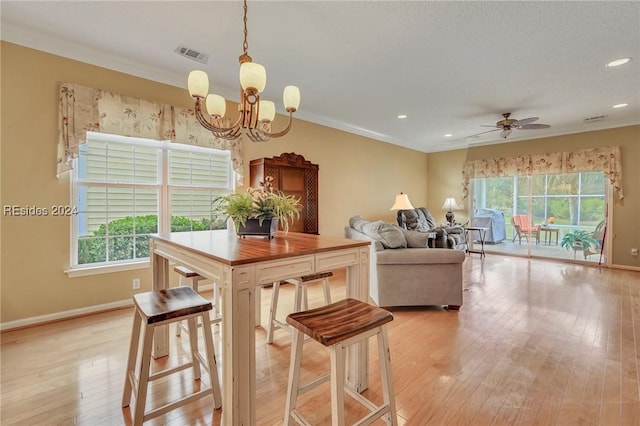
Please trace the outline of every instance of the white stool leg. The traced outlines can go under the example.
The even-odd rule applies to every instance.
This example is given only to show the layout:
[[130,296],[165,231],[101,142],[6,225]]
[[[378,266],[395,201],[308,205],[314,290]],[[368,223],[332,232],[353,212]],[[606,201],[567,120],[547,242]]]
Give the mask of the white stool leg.
[[304,296],[303,291],[304,285],[300,283],[296,280],[290,280],[289,283],[293,284],[295,289],[294,292],[294,301],[293,312],[298,312],[303,310],[303,298]]
[[302,295],[301,294],[302,300],[302,310],[308,310],[308,294],[307,289],[308,291],[308,286],[305,284],[300,283],[298,287],[301,287],[301,291]]
[[200,363],[197,356],[198,350],[198,335],[197,331],[198,327],[196,317],[192,317],[187,320],[188,324],[189,336],[189,341],[190,345],[191,353],[194,375],[194,380],[200,380],[201,374]]
[[[213,390],[214,404],[214,408],[219,409],[222,405],[222,400],[217,367],[213,342],[213,337],[211,327],[203,327],[204,336],[210,383]],[[210,321],[209,313],[205,311],[203,314],[203,323],[207,325]]]
[[344,405],[344,394],[346,362],[345,349],[340,342],[330,347],[331,373],[331,379],[332,423],[333,426],[345,426]]
[[130,405],[132,386],[137,380],[135,376],[135,368],[137,360],[140,341],[141,323],[141,318],[135,310],[130,344],[129,354],[126,371],[125,382],[122,401],[122,408]]
[[292,412],[296,409],[299,386],[299,377],[303,348],[304,334],[297,329],[294,329],[292,338],[290,367],[289,372],[287,394],[287,398],[285,404],[285,414],[284,425],[287,426],[291,425],[292,416]]
[[143,344],[140,376],[138,379],[138,389],[136,393],[136,399],[135,408],[133,416],[133,420],[134,426],[140,426],[143,424],[150,371],[151,357],[151,352],[153,344],[154,327],[150,326],[144,326],[142,330],[143,336]]
[[278,298],[279,294],[280,281],[276,281],[273,285],[271,302],[270,309],[268,325],[267,336],[267,343],[270,344],[273,342],[273,336],[274,332],[276,315],[277,311]]
[[[182,329],[184,326],[182,321],[178,321],[180,322],[176,322],[176,336],[180,337]],[[188,281],[187,278],[181,275],[179,279],[179,287],[188,285]]]
[[323,278],[322,283],[323,286],[325,303],[326,305],[331,304],[331,298],[328,278]]
[[377,337],[378,343],[380,370],[384,404],[389,407],[389,413],[385,417],[385,421],[388,425],[397,426],[397,417],[393,384],[391,373],[391,363],[387,332],[386,327],[381,327]]
[[220,318],[222,310],[221,309],[221,284],[217,282],[214,282],[213,285],[214,289],[213,298],[213,319],[215,320]]

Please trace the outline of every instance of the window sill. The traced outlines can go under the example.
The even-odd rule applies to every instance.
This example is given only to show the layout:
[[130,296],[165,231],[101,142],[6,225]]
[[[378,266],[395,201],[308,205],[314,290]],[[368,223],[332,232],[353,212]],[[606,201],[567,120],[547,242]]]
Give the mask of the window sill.
[[82,267],[78,267],[65,270],[65,272],[69,278],[73,278],[118,272],[142,269],[146,269],[150,267],[150,262],[147,258],[147,260],[132,262],[118,264]]

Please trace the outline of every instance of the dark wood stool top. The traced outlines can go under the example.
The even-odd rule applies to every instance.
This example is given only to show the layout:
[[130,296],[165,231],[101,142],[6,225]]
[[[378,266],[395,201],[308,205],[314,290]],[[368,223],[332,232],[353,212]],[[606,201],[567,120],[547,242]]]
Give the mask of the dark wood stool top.
[[333,276],[333,272],[321,272],[323,273],[318,273],[307,275],[300,277],[300,281],[303,282],[307,282],[320,279],[327,278]]
[[144,315],[147,324],[153,324],[167,320],[210,310],[212,309],[212,303],[198,294],[191,288],[187,286],[183,286],[136,294],[133,298],[137,309]]
[[393,320],[393,314],[383,309],[355,299],[345,299],[319,308],[290,314],[287,318],[287,323],[324,345],[329,346],[382,325]]
[[174,266],[174,271],[183,276],[187,278],[192,278],[201,276],[199,274],[183,266],[176,266],[175,268]]

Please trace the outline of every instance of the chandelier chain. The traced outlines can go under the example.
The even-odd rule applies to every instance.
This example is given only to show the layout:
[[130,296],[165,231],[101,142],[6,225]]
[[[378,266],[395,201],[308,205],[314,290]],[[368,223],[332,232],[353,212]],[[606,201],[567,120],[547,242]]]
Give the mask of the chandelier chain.
[[244,55],[248,55],[248,43],[247,39],[248,35],[247,26],[247,4],[246,0],[244,0],[244,8],[243,6],[244,12],[243,22],[244,24],[244,32],[243,51]]

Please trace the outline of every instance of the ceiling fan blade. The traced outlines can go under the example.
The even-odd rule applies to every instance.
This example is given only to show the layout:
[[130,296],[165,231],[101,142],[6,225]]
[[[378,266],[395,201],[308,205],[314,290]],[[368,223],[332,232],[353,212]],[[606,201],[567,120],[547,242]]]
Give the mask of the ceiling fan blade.
[[496,128],[492,130],[490,130],[483,132],[468,136],[465,139],[473,138],[481,135],[484,134],[496,131],[501,130],[500,128]]
[[515,124],[519,127],[533,122],[539,120],[539,117],[531,117],[520,120],[517,120],[517,122]]
[[497,128],[501,128],[501,127],[494,125],[480,125],[480,127],[490,127]]
[[528,129],[543,129],[551,127],[550,125],[544,124],[527,124],[523,126],[519,126],[519,129],[527,130]]

